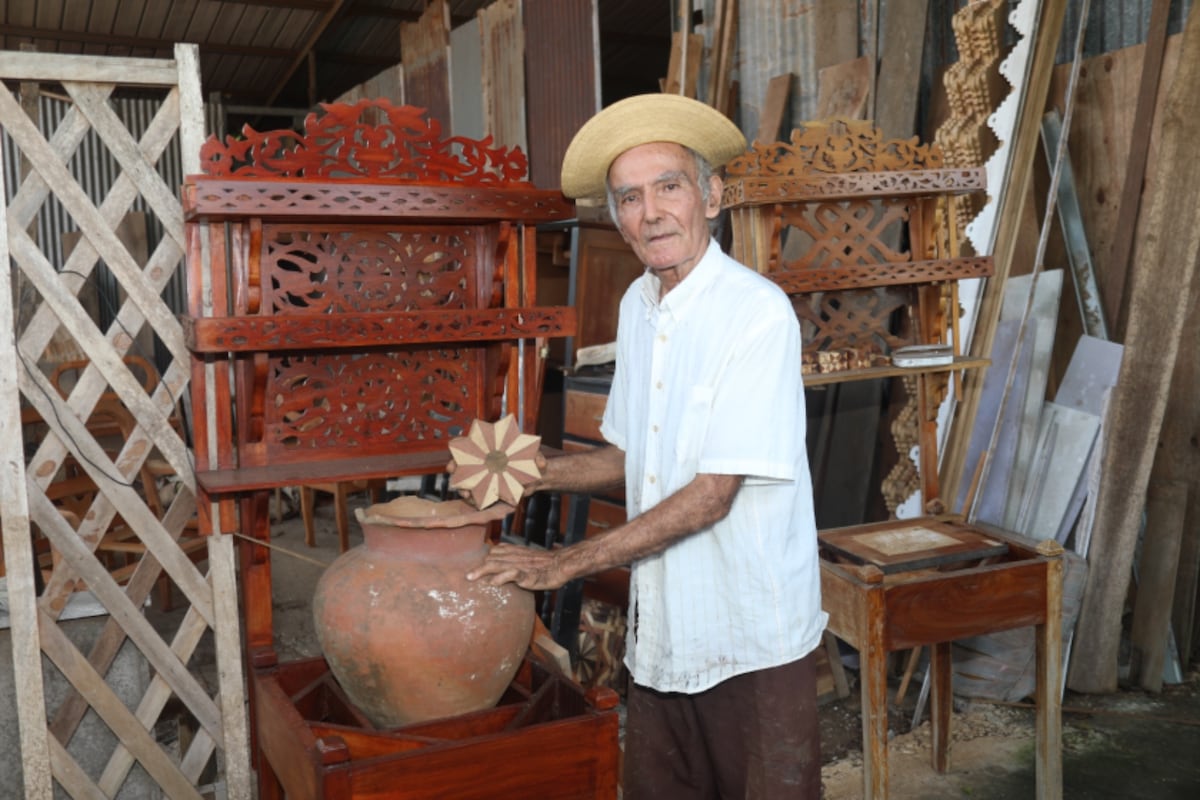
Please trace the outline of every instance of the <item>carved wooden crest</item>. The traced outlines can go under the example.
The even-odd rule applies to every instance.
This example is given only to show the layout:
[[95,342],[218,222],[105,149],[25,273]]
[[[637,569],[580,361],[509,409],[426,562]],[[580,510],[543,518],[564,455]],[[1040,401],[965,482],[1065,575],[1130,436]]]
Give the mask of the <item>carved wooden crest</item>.
[[489,186],[512,183],[527,184],[527,157],[517,148],[493,147],[491,136],[478,140],[461,137],[442,138],[441,122],[425,116],[425,109],[412,106],[396,106],[383,99],[365,99],[353,104],[322,104],[323,113],[312,113],[305,118],[303,134],[287,129],[259,132],[246,125],[240,137],[228,136],[223,143],[214,136],[205,141],[201,151],[203,173],[213,177],[318,179],[323,180],[373,180]]
[[916,136],[906,140],[884,138],[882,131],[871,122],[837,117],[813,122],[793,130],[790,141],[759,144],[727,164],[726,173],[729,178],[748,176],[762,177],[824,173],[870,172],[941,169],[944,155],[936,145],[920,145]]

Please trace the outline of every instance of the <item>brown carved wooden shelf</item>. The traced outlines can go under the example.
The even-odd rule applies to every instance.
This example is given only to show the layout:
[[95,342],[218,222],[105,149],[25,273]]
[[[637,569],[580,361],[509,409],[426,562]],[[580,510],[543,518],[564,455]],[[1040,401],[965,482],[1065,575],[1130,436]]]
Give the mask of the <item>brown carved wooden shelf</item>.
[[[981,172],[943,169],[940,150],[908,140],[886,140],[871,122],[837,119],[815,122],[793,132],[790,141],[759,145],[726,167],[729,180],[724,199],[733,219],[735,256],[777,282],[791,297],[804,333],[804,364],[888,364],[892,352],[907,345],[944,345],[958,341],[956,280],[990,275],[991,258],[958,255],[951,202],[956,194],[983,189]],[[804,374],[805,386],[888,377],[909,377],[910,405],[902,411],[896,451],[904,455],[917,446],[917,464],[897,463],[891,495],[920,494],[924,516],[820,531],[822,605],[829,615],[828,630],[859,651],[863,716],[864,799],[887,798],[887,655],[891,650],[930,645],[932,761],[936,771],[947,771],[951,694],[950,642],[957,638],[1028,625],[1037,626],[1039,780],[1053,796],[1062,796],[1058,726],[1062,549],[1052,542],[1036,547],[1014,535],[944,516],[938,477],[937,413],[953,371],[986,367],[988,360],[956,357],[951,364],[914,367],[876,366]],[[784,247],[789,235],[799,236],[803,246]]]

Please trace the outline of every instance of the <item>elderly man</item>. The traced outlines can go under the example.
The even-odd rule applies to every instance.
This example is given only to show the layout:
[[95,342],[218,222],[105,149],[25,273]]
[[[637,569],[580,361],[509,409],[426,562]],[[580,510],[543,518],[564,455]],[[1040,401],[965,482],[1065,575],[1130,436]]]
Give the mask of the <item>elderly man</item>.
[[745,139],[733,123],[702,102],[660,93],[629,98],[603,109],[578,132],[563,161],[562,189],[570,197],[606,196],[618,231],[647,268],[620,301],[615,374],[601,428],[609,447],[549,460],[536,489],[589,491],[625,482],[628,523],[572,546],[548,551],[500,544],[469,577],[497,584],[512,581],[530,590],[558,588],[570,580],[621,565],[632,565],[626,662],[633,680],[627,700],[624,790],[626,798],[818,798],[820,779],[814,656],[827,618],[820,607],[816,536],[807,458],[799,324],[787,297],[776,285],[722,253],[708,230],[720,209],[722,180],[712,171],[745,150]]

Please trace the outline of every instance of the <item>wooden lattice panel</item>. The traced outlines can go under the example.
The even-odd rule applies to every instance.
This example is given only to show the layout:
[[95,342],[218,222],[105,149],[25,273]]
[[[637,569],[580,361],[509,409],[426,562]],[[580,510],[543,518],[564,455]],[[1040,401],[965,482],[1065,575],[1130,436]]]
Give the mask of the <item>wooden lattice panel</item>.
[[[0,341],[0,356],[20,362],[0,400],[7,426],[9,408],[21,415],[4,441],[4,540],[26,797],[49,799],[57,787],[75,797],[123,794],[135,761],[165,796],[200,798],[199,782],[216,762],[219,782],[230,797],[249,797],[249,765],[240,664],[232,542],[225,536],[181,546],[196,518],[195,473],[177,410],[190,375],[181,324],[162,296],[184,253],[183,217],[177,190],[162,179],[162,156],[177,134],[185,166],[196,165],[203,123],[196,47],[178,46],[173,60],[117,59],[7,52],[0,55],[0,124],[32,168],[16,189],[0,237],[0,262],[13,262],[38,297],[24,324]],[[82,234],[65,263],[53,264],[27,230],[52,195]],[[23,92],[44,80],[56,81],[68,97],[66,112],[52,132],[41,132],[6,87],[19,81]],[[71,593],[86,588],[108,613],[108,621],[92,642],[75,643],[59,625]],[[87,145],[112,154],[122,169],[101,197],[89,196],[67,168]],[[91,317],[79,297],[102,259],[125,297],[105,330]],[[164,231],[143,265],[115,232],[138,197]],[[151,677],[141,697],[127,706],[107,682],[118,652],[127,642],[143,660]],[[117,115],[109,98],[120,84],[163,98],[143,134],[136,138]],[[188,607],[170,630],[156,630],[143,613],[148,596],[165,573]],[[76,761],[79,725],[89,712],[118,740],[100,765]],[[55,339],[69,341],[86,357],[69,387],[55,382],[43,363]],[[179,704],[198,724],[194,737],[172,749],[157,741],[156,728],[169,704]],[[215,691],[186,667],[198,644],[209,633],[222,657]],[[156,380],[147,382],[133,364],[140,332],[149,326],[163,346]],[[30,577],[31,542],[44,538],[53,555],[39,596]],[[50,702],[42,694],[43,656],[70,682],[67,694]],[[20,423],[32,418],[48,430],[29,454],[21,452]],[[101,553],[116,545],[141,557],[118,570]],[[162,498],[156,475],[172,473],[172,497]],[[0,306],[11,309],[6,280],[0,284]],[[207,556],[207,564],[195,564],[190,555]]]

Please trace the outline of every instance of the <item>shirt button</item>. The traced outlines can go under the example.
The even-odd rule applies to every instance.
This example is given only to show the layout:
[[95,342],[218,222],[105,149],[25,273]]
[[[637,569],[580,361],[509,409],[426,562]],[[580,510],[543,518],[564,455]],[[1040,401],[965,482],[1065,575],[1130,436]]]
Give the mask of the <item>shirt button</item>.
[[659,380],[656,384],[656,388],[658,389],[662,389],[663,387],[663,382]]
[[659,426],[655,425],[653,425],[651,429],[654,433],[660,432],[659,431]]
[[648,477],[648,481],[651,485],[652,484],[656,483],[656,478],[653,474]]
[[664,343],[668,342],[668,337],[664,334],[658,336],[658,341]]

